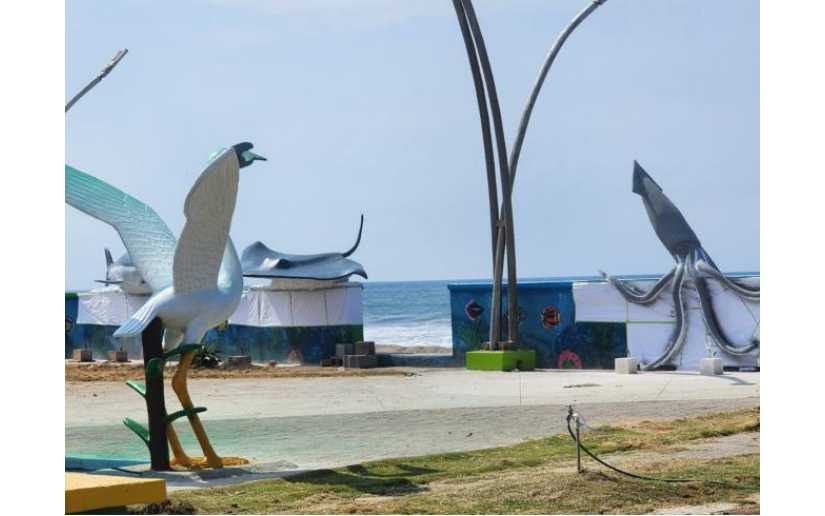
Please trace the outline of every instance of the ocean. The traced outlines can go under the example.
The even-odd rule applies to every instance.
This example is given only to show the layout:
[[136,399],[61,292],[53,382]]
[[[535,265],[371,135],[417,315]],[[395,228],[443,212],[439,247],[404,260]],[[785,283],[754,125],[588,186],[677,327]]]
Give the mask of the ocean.
[[452,347],[449,292],[446,285],[455,281],[411,281],[407,282],[364,282],[363,298],[364,314],[364,338],[377,343],[404,346],[435,346]]

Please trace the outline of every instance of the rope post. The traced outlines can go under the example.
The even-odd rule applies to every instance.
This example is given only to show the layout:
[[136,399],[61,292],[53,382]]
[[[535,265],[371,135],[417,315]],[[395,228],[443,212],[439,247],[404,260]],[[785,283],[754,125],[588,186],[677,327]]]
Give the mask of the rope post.
[[577,473],[580,474],[583,472],[581,461],[580,431],[580,420],[577,413],[575,415],[576,431],[576,440],[577,462]]

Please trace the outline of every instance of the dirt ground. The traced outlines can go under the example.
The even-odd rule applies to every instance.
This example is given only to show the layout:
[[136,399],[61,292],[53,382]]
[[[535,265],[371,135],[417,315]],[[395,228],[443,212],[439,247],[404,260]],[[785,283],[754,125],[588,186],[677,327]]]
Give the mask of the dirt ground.
[[[240,369],[190,369],[189,378],[201,379],[290,378],[345,377],[359,377],[405,375],[414,374],[406,368],[389,367],[369,369],[346,369],[335,367],[297,366],[271,366],[253,365],[252,367]],[[91,363],[82,363],[67,361],[65,367],[65,382],[123,382],[129,380],[144,380],[143,362],[117,363],[101,361]],[[171,375],[177,364],[170,364],[166,365]]]
[[[369,369],[345,369],[338,367],[325,367],[286,365],[274,366],[254,364],[251,368],[239,369],[192,369],[189,378],[231,379],[242,378],[307,378],[330,377],[358,377],[408,375],[412,374],[408,368],[388,367]],[[143,380],[143,361],[135,360],[128,363],[117,363],[99,360],[92,363],[81,363],[67,360],[65,367],[65,382],[121,382],[129,380]],[[453,351],[449,348],[436,346],[420,346],[376,345],[376,352],[381,353],[418,354],[449,354]],[[176,367],[173,363],[166,367]]]

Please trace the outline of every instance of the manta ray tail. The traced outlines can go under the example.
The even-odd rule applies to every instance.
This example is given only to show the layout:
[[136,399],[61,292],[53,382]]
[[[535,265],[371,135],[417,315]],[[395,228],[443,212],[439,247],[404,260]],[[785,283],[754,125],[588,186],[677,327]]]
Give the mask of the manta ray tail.
[[356,241],[354,245],[347,251],[342,254],[343,257],[347,257],[354,253],[360,244],[364,222],[364,216],[365,215],[361,214],[360,225]]

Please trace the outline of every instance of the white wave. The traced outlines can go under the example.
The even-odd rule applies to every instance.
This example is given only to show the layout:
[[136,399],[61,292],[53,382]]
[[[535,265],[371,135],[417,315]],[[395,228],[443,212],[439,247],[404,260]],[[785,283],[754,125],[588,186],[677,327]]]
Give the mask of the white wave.
[[435,346],[452,347],[451,328],[449,324],[428,325],[424,324],[394,325],[370,325],[366,323],[364,327],[365,340],[374,341],[378,344],[390,344],[404,346]]

